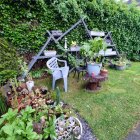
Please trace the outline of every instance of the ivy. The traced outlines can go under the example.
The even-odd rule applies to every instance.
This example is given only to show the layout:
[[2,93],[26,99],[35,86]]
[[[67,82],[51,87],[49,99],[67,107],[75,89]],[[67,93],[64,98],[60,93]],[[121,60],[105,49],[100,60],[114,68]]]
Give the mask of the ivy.
[[0,51],[1,49],[0,58],[0,84],[2,81],[2,83],[9,79],[14,77],[19,74],[20,74],[19,65],[18,61],[19,59],[16,52],[14,48],[12,48],[12,45],[11,47],[9,43],[2,38],[0,38]]
[[[138,8],[136,8],[135,4],[127,5],[121,2],[117,2],[114,0],[46,0],[34,0],[36,1],[28,0],[2,0],[0,3],[0,11],[1,15],[0,20],[0,36],[4,37],[14,45],[20,53],[31,52],[37,52],[47,39],[46,34],[46,30],[50,30],[57,29],[61,30],[64,32],[72,25],[79,20],[80,17],[86,16],[88,20],[86,20],[89,29],[97,28],[102,31],[112,31],[113,39],[117,47],[120,52],[125,52],[128,58],[135,60],[140,60],[140,39],[139,41],[140,36],[139,31],[140,33],[140,12]],[[79,44],[86,39],[85,32],[82,27],[79,27],[73,31],[67,36],[68,40],[68,45],[70,45],[71,41],[75,41],[79,43]],[[63,41],[60,43],[64,43]]]

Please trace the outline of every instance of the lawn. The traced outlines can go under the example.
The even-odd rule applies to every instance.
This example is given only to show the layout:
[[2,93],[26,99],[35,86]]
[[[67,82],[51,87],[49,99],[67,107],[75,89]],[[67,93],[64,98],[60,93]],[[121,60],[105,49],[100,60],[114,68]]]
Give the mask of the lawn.
[[[140,119],[140,63],[133,63],[131,68],[128,69],[124,71],[118,71],[109,69],[109,79],[105,82],[104,82],[101,90],[95,93],[89,93],[85,91],[84,90],[83,85],[85,81],[81,79],[78,83],[75,77],[74,79],[72,74],[71,73],[68,81],[69,83],[69,92],[67,93],[63,93],[62,95],[62,99],[66,102],[73,106],[73,108],[77,109],[82,117],[87,121],[91,128],[92,128],[93,132],[99,140],[120,140],[124,139],[129,132],[133,127]],[[35,82],[39,85],[45,85],[47,84],[50,88],[50,82],[46,79],[44,80],[38,80]],[[57,85],[59,85],[61,89],[62,87],[62,81],[57,83]]]

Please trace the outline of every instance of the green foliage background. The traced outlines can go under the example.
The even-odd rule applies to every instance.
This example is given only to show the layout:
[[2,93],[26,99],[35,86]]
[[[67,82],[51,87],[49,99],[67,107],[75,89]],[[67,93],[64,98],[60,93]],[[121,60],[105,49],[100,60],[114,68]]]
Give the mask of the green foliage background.
[[[136,60],[140,60],[140,33],[139,35],[140,29],[140,12],[138,8],[134,5],[127,5],[120,2],[118,3],[113,0],[2,0],[0,3],[0,14],[1,12],[0,21],[0,36],[4,37],[13,43],[16,48],[22,53],[29,51],[38,51],[47,39],[46,35],[46,30],[59,29],[65,31],[73,24],[78,20],[80,16],[86,15],[87,19],[86,21],[89,29],[97,28],[104,31],[112,31],[114,41],[117,45],[120,52],[124,51],[130,59]],[[69,44],[72,40],[79,42],[83,41],[84,37],[84,31],[82,27],[78,27],[77,29],[72,32],[68,35],[68,40]]]
[[7,80],[16,76],[20,74],[19,59],[19,58],[14,48],[12,48],[12,47],[8,42],[1,38],[0,39],[0,84],[5,82]]

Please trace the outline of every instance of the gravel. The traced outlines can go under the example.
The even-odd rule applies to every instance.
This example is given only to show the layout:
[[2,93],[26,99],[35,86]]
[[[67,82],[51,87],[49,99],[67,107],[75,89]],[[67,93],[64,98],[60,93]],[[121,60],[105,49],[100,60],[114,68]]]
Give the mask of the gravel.
[[126,140],[140,140],[140,123],[138,124],[137,124],[136,128],[131,131],[125,139]]
[[86,121],[78,115],[78,117],[82,124],[83,129],[83,133],[81,139],[79,140],[97,140],[96,136],[94,135],[91,129]]

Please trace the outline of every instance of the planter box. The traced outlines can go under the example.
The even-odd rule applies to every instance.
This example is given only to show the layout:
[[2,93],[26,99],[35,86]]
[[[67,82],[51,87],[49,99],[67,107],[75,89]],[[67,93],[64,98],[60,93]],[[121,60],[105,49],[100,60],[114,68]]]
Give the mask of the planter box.
[[52,30],[51,33],[52,33],[54,37],[58,37],[62,35],[63,34],[62,31],[58,30]]
[[72,47],[71,46],[70,51],[80,51],[80,47],[78,46],[74,46],[76,47]]
[[45,56],[52,57],[56,55],[56,51],[50,50],[46,51],[45,49],[44,54]]
[[104,32],[94,31],[90,31],[90,35],[93,36],[99,36],[97,37],[105,36],[105,33]]

